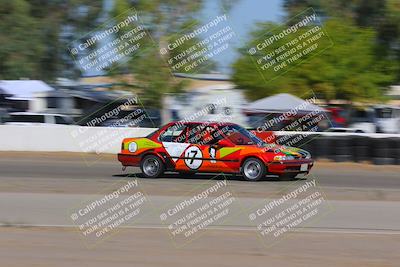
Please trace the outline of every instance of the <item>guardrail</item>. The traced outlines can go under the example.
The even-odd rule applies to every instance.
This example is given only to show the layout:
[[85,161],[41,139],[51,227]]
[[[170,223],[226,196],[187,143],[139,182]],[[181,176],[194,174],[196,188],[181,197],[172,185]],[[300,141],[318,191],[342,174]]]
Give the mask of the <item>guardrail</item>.
[[[112,153],[114,154],[119,152],[122,139],[128,137],[141,137],[147,135],[157,129],[151,128],[119,128],[97,127],[67,126],[40,126],[0,125],[0,151],[28,151],[51,152],[76,152],[95,153],[99,154],[104,153]],[[367,161],[377,164],[400,164],[400,135],[349,133],[340,133],[324,132],[320,133],[308,132],[274,132],[278,143],[287,144],[305,149],[311,152],[314,158],[325,158],[337,161],[351,161],[358,162]],[[301,137],[297,143],[291,144],[290,141],[297,137]],[[279,142],[280,137],[290,137],[283,142]]]

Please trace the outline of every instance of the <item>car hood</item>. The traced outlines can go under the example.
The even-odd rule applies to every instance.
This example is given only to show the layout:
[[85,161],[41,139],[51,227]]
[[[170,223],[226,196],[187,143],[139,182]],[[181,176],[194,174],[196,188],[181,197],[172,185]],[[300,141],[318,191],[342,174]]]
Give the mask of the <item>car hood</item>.
[[298,148],[294,147],[290,147],[282,145],[274,144],[265,144],[263,150],[269,152],[280,153],[284,155],[291,156],[292,156],[297,159],[300,158],[309,158],[312,156],[311,155],[308,151]]

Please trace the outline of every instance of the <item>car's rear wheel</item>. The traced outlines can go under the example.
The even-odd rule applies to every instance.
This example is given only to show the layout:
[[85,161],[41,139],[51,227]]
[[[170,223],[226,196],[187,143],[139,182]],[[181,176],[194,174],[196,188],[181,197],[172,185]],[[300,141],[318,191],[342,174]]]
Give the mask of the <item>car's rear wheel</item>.
[[144,176],[148,178],[156,178],[160,176],[164,171],[164,164],[160,158],[154,155],[147,155],[141,162],[141,170]]
[[248,158],[250,159],[246,159],[242,166],[242,173],[244,177],[245,180],[250,181],[257,181],[266,176],[266,168],[263,162],[260,160],[256,158]]

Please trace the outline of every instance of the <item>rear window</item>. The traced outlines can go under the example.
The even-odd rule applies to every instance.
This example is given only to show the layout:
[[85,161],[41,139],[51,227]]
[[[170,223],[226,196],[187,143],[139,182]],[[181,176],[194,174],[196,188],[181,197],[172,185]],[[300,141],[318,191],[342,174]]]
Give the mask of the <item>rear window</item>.
[[8,118],[8,122],[13,122],[30,123],[44,123],[44,116],[42,115],[11,115],[9,119]]

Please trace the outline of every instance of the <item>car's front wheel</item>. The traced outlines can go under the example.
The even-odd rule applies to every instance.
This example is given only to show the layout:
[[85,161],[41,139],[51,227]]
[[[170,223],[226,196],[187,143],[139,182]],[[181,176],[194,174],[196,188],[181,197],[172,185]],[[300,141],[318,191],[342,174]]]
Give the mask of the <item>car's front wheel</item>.
[[260,160],[256,158],[248,158],[250,159],[246,159],[242,166],[242,173],[246,181],[257,181],[266,176],[266,168],[263,162]]
[[160,158],[154,155],[148,155],[142,160],[141,165],[141,170],[144,176],[148,178],[156,178],[160,176],[164,171],[164,164]]

